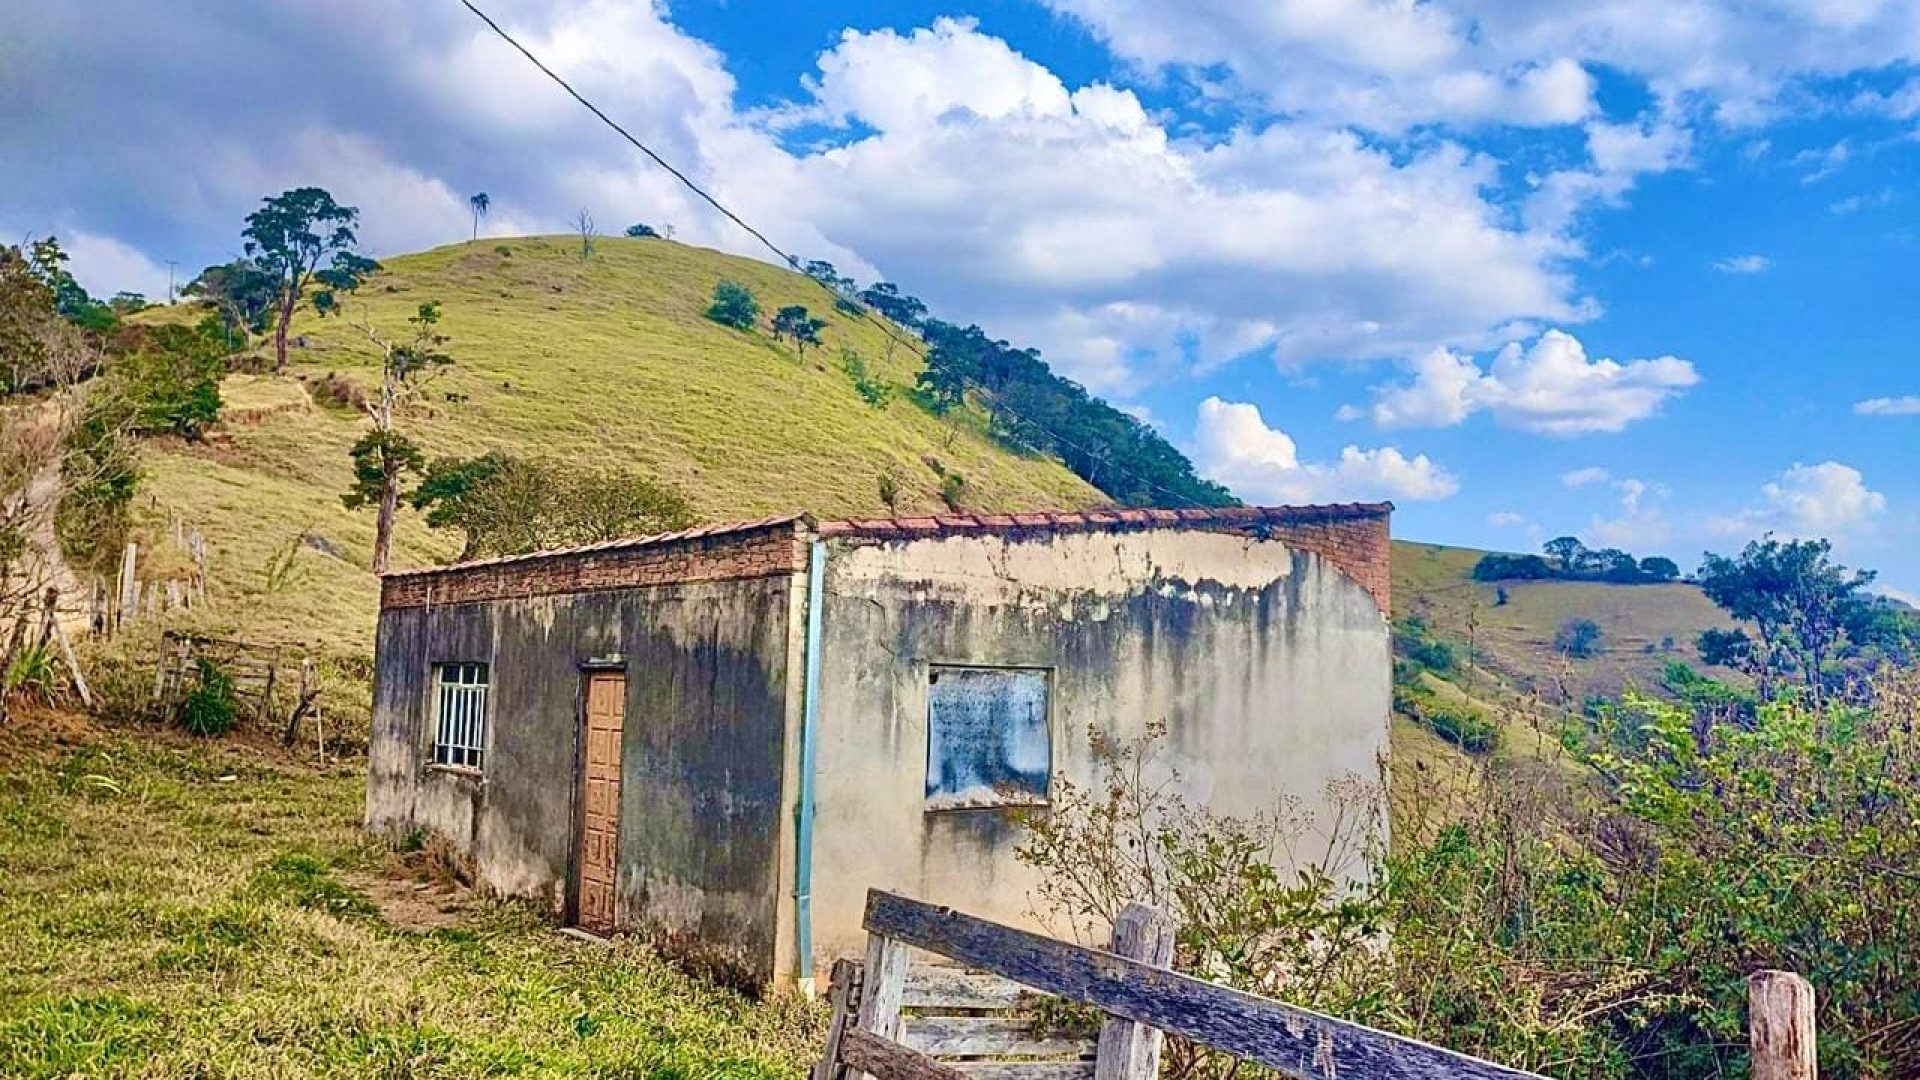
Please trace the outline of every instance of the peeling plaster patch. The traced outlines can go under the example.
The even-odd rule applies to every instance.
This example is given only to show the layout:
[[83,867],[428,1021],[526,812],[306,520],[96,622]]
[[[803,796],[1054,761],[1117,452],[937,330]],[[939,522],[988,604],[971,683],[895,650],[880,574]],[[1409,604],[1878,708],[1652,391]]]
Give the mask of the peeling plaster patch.
[[1191,530],[1148,530],[1121,534],[1071,533],[1032,538],[953,536],[840,547],[828,564],[837,585],[910,582],[989,605],[1056,607],[1062,593],[1116,599],[1151,590],[1168,597],[1190,598],[1204,582],[1234,590],[1259,591],[1292,573],[1292,549],[1278,541]]

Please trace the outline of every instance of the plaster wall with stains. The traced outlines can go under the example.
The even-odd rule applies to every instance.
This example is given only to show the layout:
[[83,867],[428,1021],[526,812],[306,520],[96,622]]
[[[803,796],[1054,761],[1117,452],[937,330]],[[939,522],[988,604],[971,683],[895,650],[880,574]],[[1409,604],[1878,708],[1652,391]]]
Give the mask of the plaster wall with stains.
[[[598,663],[626,671],[617,907],[622,923],[700,952],[742,979],[763,983],[774,976],[783,803],[793,578],[780,576],[392,608],[381,613],[366,815],[370,829],[397,840],[413,833],[442,836],[489,893],[534,899],[559,916],[568,911],[578,825],[576,782],[584,667]],[[477,661],[490,664],[488,751],[478,773],[435,767],[432,763],[434,664]]]
[[1390,684],[1389,628],[1376,593],[1323,556],[1275,538],[1191,529],[832,539],[826,573],[815,831],[813,913],[816,960],[860,953],[864,890],[876,886],[1005,921],[1035,926],[1034,873],[1014,859],[1020,832],[1009,809],[937,809],[927,791],[929,678],[942,665],[1039,668],[1047,670],[1053,771],[1082,786],[1098,779],[1089,732],[1135,741],[1157,721],[1168,727],[1157,758],[1191,801],[1225,814],[1256,814],[1291,796],[1312,814],[1330,813],[1328,783],[1349,779],[1377,780],[1387,749]]

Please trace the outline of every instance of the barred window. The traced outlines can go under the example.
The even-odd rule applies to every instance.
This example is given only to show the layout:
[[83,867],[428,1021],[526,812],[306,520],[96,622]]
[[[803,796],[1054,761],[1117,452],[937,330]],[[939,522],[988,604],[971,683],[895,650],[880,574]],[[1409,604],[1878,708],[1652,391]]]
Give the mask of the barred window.
[[436,665],[436,733],[433,758],[435,764],[477,769],[482,767],[486,738],[489,667],[483,663],[446,663]]

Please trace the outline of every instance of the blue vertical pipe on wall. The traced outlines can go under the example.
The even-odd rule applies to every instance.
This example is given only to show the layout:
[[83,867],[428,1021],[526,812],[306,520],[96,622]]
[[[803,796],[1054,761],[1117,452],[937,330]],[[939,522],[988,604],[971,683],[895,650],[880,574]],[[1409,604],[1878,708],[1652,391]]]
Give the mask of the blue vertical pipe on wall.
[[797,980],[804,988],[813,978],[810,905],[814,806],[814,783],[821,674],[821,648],[823,621],[824,572],[827,554],[825,542],[817,538],[811,543],[808,575],[802,721],[797,808],[795,897],[796,922]]

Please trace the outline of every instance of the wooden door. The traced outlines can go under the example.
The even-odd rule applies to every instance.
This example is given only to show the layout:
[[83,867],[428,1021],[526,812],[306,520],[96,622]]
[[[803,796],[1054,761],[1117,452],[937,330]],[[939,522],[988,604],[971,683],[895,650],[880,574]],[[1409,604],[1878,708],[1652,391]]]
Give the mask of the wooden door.
[[577,923],[584,929],[605,933],[615,929],[615,915],[625,678],[622,672],[592,672],[587,677],[580,786],[582,819],[577,858]]

